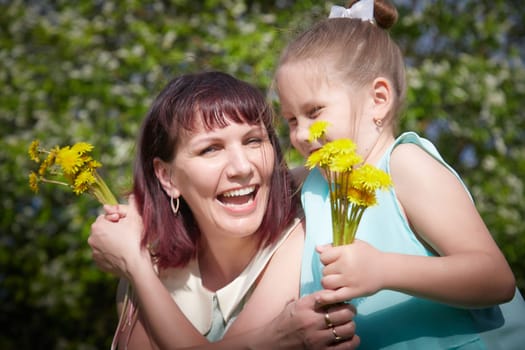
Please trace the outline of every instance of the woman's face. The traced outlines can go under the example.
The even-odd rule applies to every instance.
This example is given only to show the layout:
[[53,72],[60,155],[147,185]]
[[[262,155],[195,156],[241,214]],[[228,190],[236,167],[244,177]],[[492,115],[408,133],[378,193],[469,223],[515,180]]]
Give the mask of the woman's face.
[[177,150],[171,169],[173,183],[191,209],[202,233],[209,239],[213,236],[244,237],[252,234],[259,228],[266,211],[274,162],[274,150],[263,125],[237,124],[233,122],[224,128],[207,131],[201,126],[197,132],[181,135],[177,145]]

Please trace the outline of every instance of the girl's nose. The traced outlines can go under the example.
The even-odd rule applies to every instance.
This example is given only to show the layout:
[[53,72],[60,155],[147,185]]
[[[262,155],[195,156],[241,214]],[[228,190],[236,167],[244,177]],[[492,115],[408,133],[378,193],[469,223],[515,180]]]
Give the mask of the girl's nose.
[[242,177],[247,176],[252,174],[253,169],[252,164],[248,156],[244,151],[239,149],[229,151],[229,155],[228,162],[226,172],[227,177]]
[[309,142],[309,138],[310,130],[309,132],[310,123],[309,123],[305,121],[302,121],[297,124],[295,131],[295,136],[297,140],[301,143],[307,143]]

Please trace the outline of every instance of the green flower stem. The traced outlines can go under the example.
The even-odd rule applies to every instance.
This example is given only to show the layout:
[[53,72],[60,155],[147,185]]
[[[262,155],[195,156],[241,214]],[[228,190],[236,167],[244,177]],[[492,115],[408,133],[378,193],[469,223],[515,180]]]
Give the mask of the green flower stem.
[[49,178],[40,177],[39,180],[45,183],[61,185],[66,187],[71,188],[71,186],[69,184],[62,181],[47,179]]
[[118,201],[109,188],[103,179],[96,170],[94,174],[96,181],[90,186],[89,192],[102,204],[106,204],[117,205]]

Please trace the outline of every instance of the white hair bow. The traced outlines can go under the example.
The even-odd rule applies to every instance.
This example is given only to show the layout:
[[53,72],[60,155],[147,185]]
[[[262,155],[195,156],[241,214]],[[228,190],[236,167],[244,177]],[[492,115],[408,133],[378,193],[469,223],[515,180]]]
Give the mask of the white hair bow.
[[374,0],[360,0],[352,5],[350,8],[346,8],[339,6],[332,6],[329,16],[329,18],[341,18],[339,17],[347,18],[351,18],[360,19],[363,21],[374,21]]

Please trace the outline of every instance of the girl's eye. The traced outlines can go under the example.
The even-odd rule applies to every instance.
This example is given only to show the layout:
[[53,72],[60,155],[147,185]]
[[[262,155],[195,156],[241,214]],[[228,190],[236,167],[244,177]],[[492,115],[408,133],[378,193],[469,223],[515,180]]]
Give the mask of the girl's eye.
[[292,118],[288,118],[286,119],[287,123],[289,126],[290,127],[296,126],[297,124],[297,118],[293,117]]
[[310,119],[314,119],[318,117],[320,114],[323,108],[324,107],[319,106],[315,106],[317,107],[314,107],[308,111],[307,115]]

